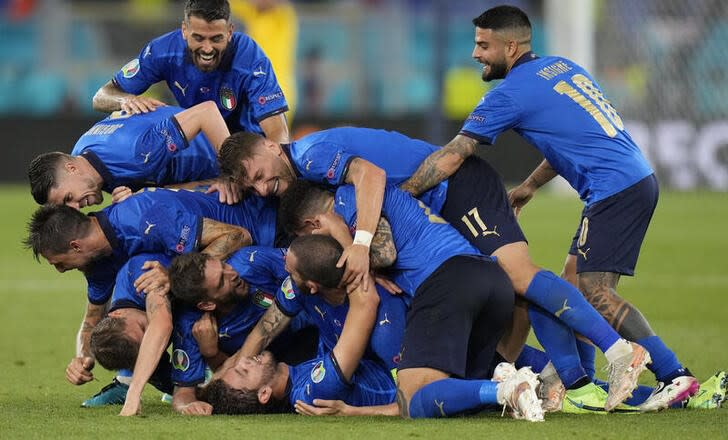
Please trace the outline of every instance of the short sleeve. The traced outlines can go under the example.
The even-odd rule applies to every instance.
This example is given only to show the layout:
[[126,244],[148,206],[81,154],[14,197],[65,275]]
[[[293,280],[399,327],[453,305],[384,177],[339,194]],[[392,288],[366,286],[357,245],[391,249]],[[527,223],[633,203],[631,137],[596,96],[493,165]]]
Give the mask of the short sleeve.
[[346,152],[338,145],[328,142],[319,142],[310,145],[306,152],[301,156],[301,163],[298,164],[299,171],[304,179],[315,182],[327,184],[333,186],[338,186],[344,183],[350,163],[356,156]]
[[120,69],[113,77],[113,82],[122,90],[127,93],[138,95],[146,91],[152,85],[162,80],[164,70],[162,62],[163,58],[156,57],[154,52],[154,40],[145,46],[141,51],[138,57],[131,60]]
[[290,317],[298,315],[303,309],[303,307],[301,294],[289,276],[283,282],[277,292],[275,301],[281,312]]
[[492,91],[484,96],[479,104],[468,117],[460,130],[459,134],[472,138],[483,144],[493,144],[499,134],[515,126],[520,117],[520,108],[505,94],[499,91]]

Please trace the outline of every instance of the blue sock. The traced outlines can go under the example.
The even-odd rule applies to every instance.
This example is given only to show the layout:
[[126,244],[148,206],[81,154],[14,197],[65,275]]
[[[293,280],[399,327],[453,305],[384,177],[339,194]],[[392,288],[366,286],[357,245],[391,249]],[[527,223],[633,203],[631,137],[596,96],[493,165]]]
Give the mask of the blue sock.
[[593,381],[595,376],[595,366],[596,348],[591,344],[587,342],[580,340],[578,337],[576,340],[576,344],[580,359],[581,359],[581,364],[589,379]]
[[663,342],[658,336],[651,336],[635,341],[641,345],[649,352],[652,359],[652,363],[648,364],[648,368],[654,373],[658,381],[666,383],[670,383],[674,378],[686,374],[685,370],[678,360],[676,356]]
[[540,373],[549,361],[549,359],[546,353],[534,347],[525,344],[521,352],[521,353],[514,363],[517,369],[527,366],[530,366],[535,373]]
[[133,375],[133,371],[128,369],[122,369],[117,371],[117,376],[126,377],[132,377]]
[[466,380],[449,378],[436,381],[426,385],[420,389],[413,395],[409,405],[409,413],[411,418],[435,418],[452,416],[469,410],[473,410],[489,404],[497,405],[497,383],[489,380]]
[[[643,385],[639,385],[638,387],[634,389],[632,393],[632,397],[625,400],[624,403],[628,405],[637,406],[643,403],[650,396],[654,389],[655,388]],[[602,381],[596,378],[594,381],[595,384],[603,389],[608,392],[609,387],[607,382]]]
[[573,331],[581,334],[593,342],[602,352],[606,352],[620,337],[604,318],[594,309],[576,288],[550,271],[541,270],[533,278],[525,294],[525,298],[554,315]]
[[582,367],[576,345],[576,339],[572,330],[567,327],[552,315],[535,305],[529,303],[528,314],[534,333],[546,352],[563,383],[567,389],[582,378],[586,377],[586,373]]

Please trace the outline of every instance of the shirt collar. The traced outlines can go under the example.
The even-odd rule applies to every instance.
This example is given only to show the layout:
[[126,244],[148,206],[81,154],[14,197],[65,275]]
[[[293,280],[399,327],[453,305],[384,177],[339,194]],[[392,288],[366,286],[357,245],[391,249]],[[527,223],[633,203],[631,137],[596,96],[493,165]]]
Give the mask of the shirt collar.
[[96,154],[96,153],[90,150],[86,150],[81,153],[81,157],[85,158],[89,163],[99,174],[102,178],[103,181],[102,188],[105,191],[111,193],[115,185],[116,187],[114,178],[106,166],[102,161]]
[[96,217],[103,232],[111,247],[113,252],[116,253],[119,249],[119,242],[114,228],[109,220],[108,215],[105,210],[100,211],[92,212],[87,215],[91,216]]
[[509,73],[518,66],[527,62],[532,61],[538,58],[539,58],[536,54],[531,51],[528,51],[518,58],[513,65],[510,70]]
[[280,145],[282,150],[287,157],[292,167],[297,178],[303,177],[302,176],[302,174],[301,174],[296,166],[295,162],[292,157],[291,150],[293,143],[283,143],[281,144]]

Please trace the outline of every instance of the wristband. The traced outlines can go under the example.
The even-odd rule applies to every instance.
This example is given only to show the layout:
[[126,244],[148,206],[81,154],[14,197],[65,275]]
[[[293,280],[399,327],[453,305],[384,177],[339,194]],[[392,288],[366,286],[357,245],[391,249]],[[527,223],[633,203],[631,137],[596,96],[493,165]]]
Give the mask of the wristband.
[[357,230],[354,237],[353,245],[361,245],[365,246],[369,248],[373,238],[373,234],[367,231],[363,230]]

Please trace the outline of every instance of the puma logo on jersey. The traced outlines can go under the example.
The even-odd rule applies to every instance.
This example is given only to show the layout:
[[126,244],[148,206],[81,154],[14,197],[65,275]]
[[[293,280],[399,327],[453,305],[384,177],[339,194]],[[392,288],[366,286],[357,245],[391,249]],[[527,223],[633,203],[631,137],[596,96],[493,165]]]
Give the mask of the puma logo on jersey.
[[228,328],[226,327],[224,330],[224,332],[220,332],[218,335],[218,336],[220,339],[225,338],[231,338],[231,337],[228,332]]
[[440,402],[438,402],[435,398],[434,402],[440,411],[440,412],[443,417],[446,417],[446,413],[444,411],[444,401]]
[[307,160],[305,166],[306,171],[309,171],[310,169],[310,167],[313,161],[311,160]]
[[568,310],[573,309],[569,306],[567,306],[568,299],[566,299],[561,309],[557,310],[554,314],[557,318],[561,316],[562,314]]
[[149,157],[151,155],[151,151],[147,153],[141,153],[141,154],[144,158],[144,164],[148,163]]
[[185,97],[186,95],[186,90],[189,86],[189,83],[187,86],[183,87],[181,86],[179,82],[175,81],[174,84],[174,86],[178,88]]
[[386,324],[391,324],[391,321],[388,320],[387,315],[385,312],[384,319],[379,321],[379,325],[382,326]]
[[321,319],[325,319],[324,318],[326,312],[321,310],[318,306],[314,306],[314,308],[316,311],[321,317]]
[[262,76],[266,76],[266,72],[263,71],[262,67],[258,67],[258,70],[254,71],[253,72],[253,76],[256,77]]
[[249,262],[254,262],[254,259],[255,255],[258,251],[256,250],[254,251],[252,251],[249,255]]
[[144,234],[147,235],[149,234],[152,228],[156,226],[156,224],[153,224],[147,221],[144,222],[147,224],[147,228],[145,229]]
[[497,231],[497,226],[498,225],[494,226],[493,230],[487,230],[487,229],[482,231],[482,236],[495,235],[500,237],[500,235]]

